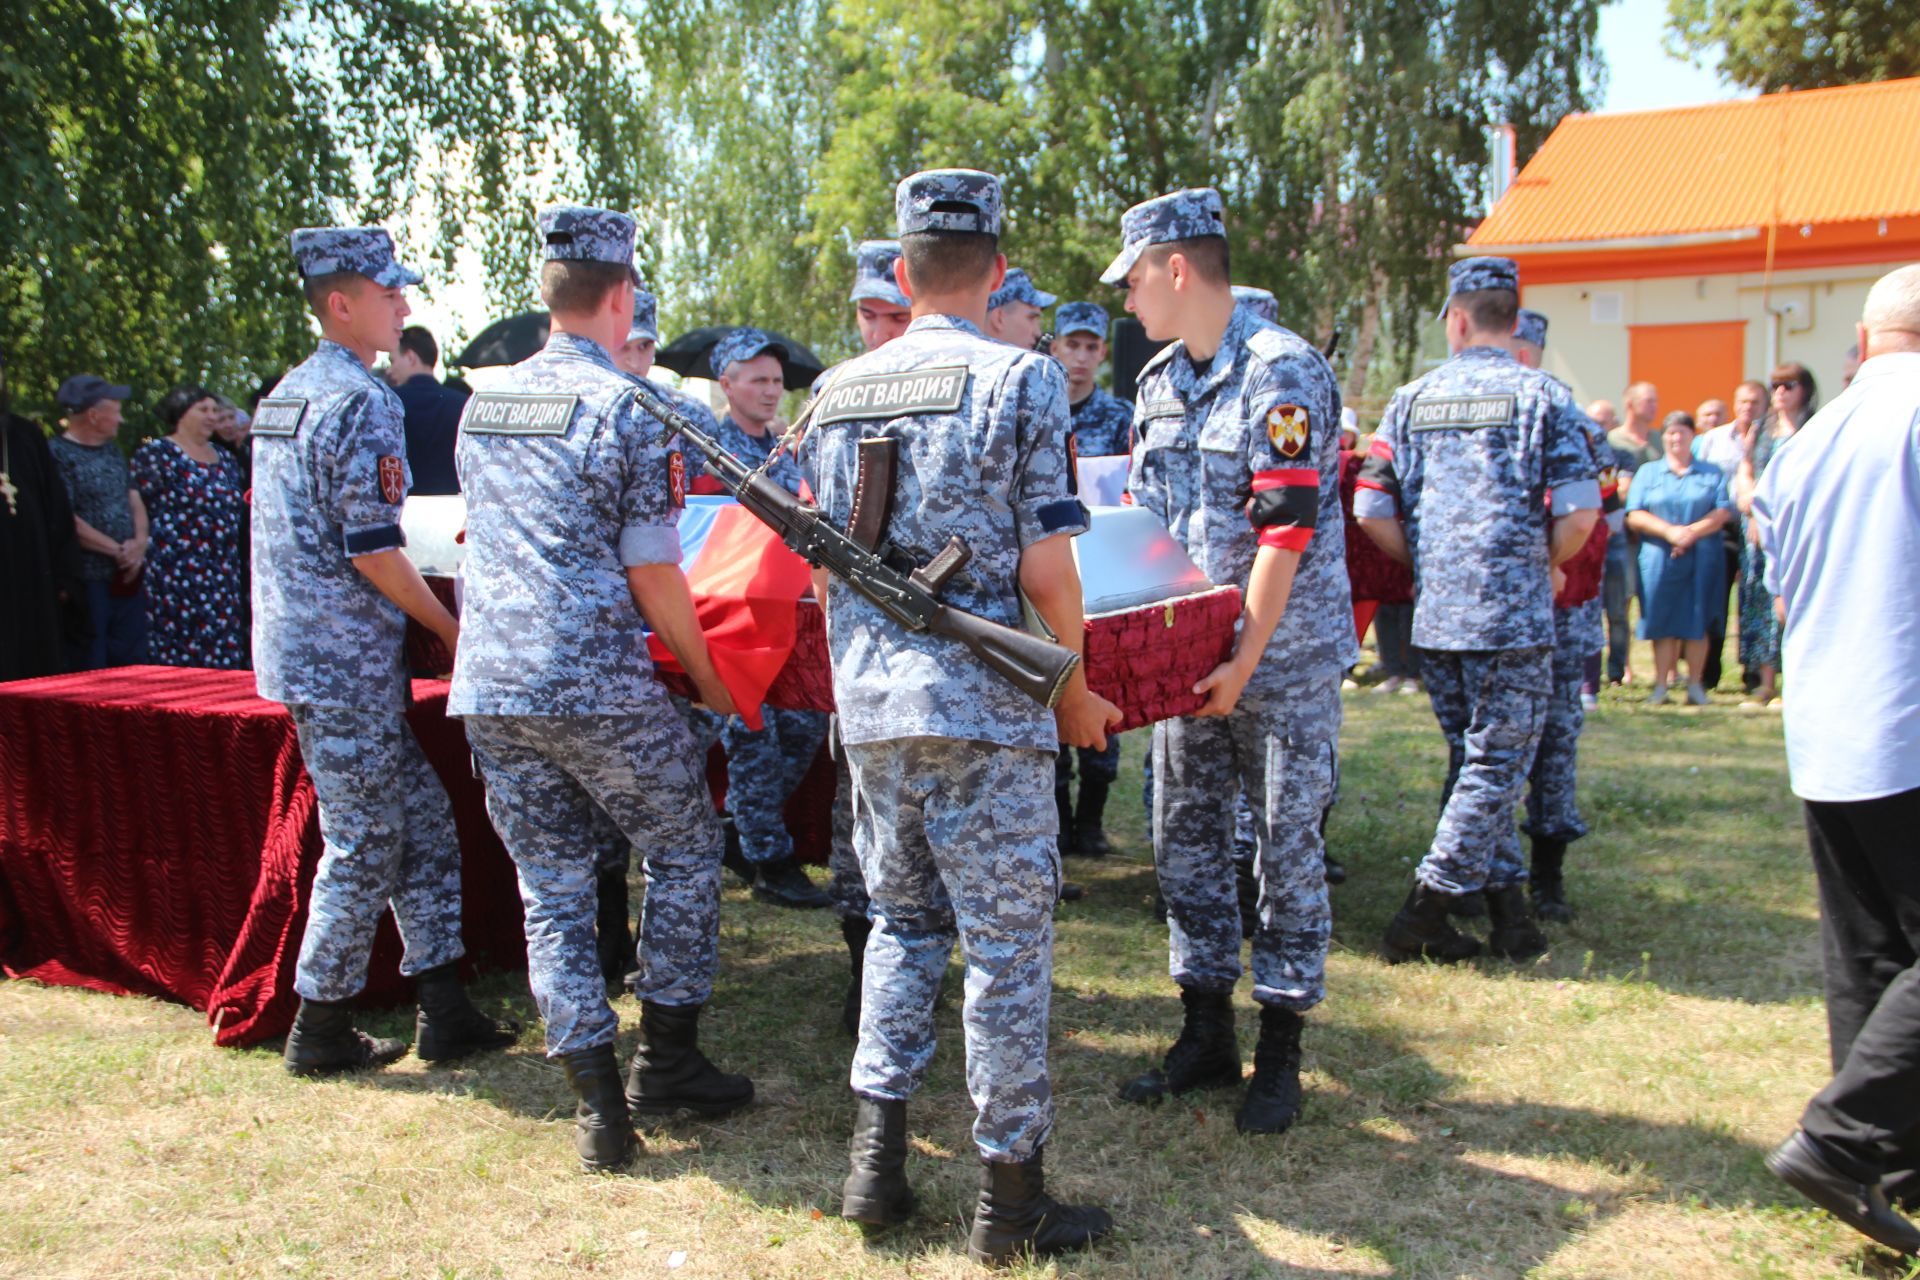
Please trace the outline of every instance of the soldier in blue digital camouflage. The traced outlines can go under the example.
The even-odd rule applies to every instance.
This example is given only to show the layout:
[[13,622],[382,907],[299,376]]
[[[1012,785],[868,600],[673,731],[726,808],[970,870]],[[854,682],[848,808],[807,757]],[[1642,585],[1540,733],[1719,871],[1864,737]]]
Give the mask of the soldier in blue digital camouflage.
[[[1554,610],[1554,639],[1551,663],[1553,686],[1541,737],[1528,778],[1526,830],[1531,844],[1529,887],[1533,908],[1539,919],[1555,922],[1571,921],[1572,911],[1565,895],[1563,866],[1568,845],[1590,831],[1577,806],[1577,747],[1585,716],[1581,695],[1586,660],[1605,645],[1603,604],[1597,593],[1591,600]],[[1547,341],[1548,319],[1543,313],[1523,307],[1518,310],[1512,346],[1516,359],[1530,369],[1539,369]],[[1612,452],[1600,427],[1587,419],[1588,438],[1601,484],[1603,516],[1620,507]],[[1597,522],[1589,538],[1606,539],[1605,520]],[[1517,837],[1509,830],[1510,859],[1518,861]]]
[[[720,737],[727,754],[727,806],[738,831],[755,898],[786,907],[808,909],[828,907],[832,899],[812,883],[798,861],[783,816],[787,802],[806,775],[825,738],[827,716],[822,712],[762,706],[763,729],[751,730],[738,717],[727,720]],[[769,477],[797,496],[803,492],[801,469],[793,455],[781,446],[777,407],[785,390],[783,362],[788,351],[763,331],[751,327],[735,329],[716,343],[708,360],[729,405],[714,438],[739,460],[753,467],[767,464]]]
[[1233,285],[1231,291],[1236,304],[1247,307],[1257,318],[1272,324],[1279,324],[1278,304],[1276,297],[1269,290],[1251,286]]
[[1123,249],[1101,280],[1127,287],[1127,304],[1153,339],[1174,339],[1142,369],[1136,400],[1131,494],[1161,519],[1211,581],[1240,586],[1246,602],[1233,655],[1195,686],[1207,699],[1198,714],[1156,724],[1153,746],[1155,863],[1168,909],[1171,975],[1182,992],[1184,1027],[1159,1068],[1126,1083],[1121,1096],[1142,1104],[1197,1088],[1238,1086],[1242,1076],[1231,995],[1240,976],[1242,929],[1231,859],[1234,789],[1244,790],[1256,820],[1260,927],[1252,939],[1253,995],[1262,1012],[1253,1074],[1235,1121],[1243,1133],[1281,1133],[1299,1116],[1302,1015],[1322,1000],[1330,920],[1319,819],[1331,797],[1341,717],[1338,683],[1355,656],[1338,491],[1339,391],[1328,363],[1309,343],[1237,305],[1231,291],[1226,230],[1220,197],[1212,189],[1190,189],[1137,204],[1122,216]]
[[372,1038],[352,1026],[351,1001],[363,989],[375,927],[390,904],[406,945],[400,970],[414,977],[419,1002],[415,1054],[431,1062],[512,1044],[518,1028],[495,1022],[471,1006],[458,975],[462,944],[460,852],[447,795],[403,718],[411,696],[402,656],[405,621],[410,615],[453,648],[460,629],[405,556],[399,517],[409,484],[400,403],[391,388],[368,370],[376,353],[393,351],[409,309],[403,291],[421,278],[396,260],[390,236],[379,228],[309,228],[292,233],[291,250],[323,337],[313,356],[287,374],[261,404],[254,431],[252,518],[253,657],[259,695],[287,705],[315,791],[325,852],[313,882],[294,986],[302,1001],[285,1046],[285,1066],[301,1076],[384,1065],[407,1051],[402,1041]]
[[[1060,885],[1055,813],[1048,800],[1056,744],[1100,746],[1119,710],[1091,693],[1077,668],[1052,715],[952,639],[904,629],[854,590],[819,574],[815,590],[825,600],[840,728],[857,794],[855,842],[872,902],[865,988],[851,1083],[858,1104],[842,1207],[847,1218],[877,1226],[906,1220],[914,1203],[906,1178],[907,1104],[934,1054],[933,1001],[957,933],[967,963],[964,1010],[968,1087],[979,1111],[973,1134],[985,1167],[968,1252],[982,1263],[1084,1246],[1112,1229],[1106,1212],[1058,1204],[1045,1191],[1042,1154],[1055,1117],[1046,1063],[1054,906]],[[801,454],[827,518],[851,528],[861,440],[897,440],[896,483],[874,543],[922,564],[958,536],[972,555],[941,591],[948,604],[1002,624],[1020,626],[1022,590],[1065,646],[1082,643],[1081,591],[1068,538],[1086,529],[1085,511],[1069,490],[1065,383],[1057,363],[981,335],[989,295],[1006,270],[998,249],[1001,202],[998,180],[973,170],[935,170],[904,178],[895,195],[903,257],[896,278],[914,305],[908,333],[827,373]]]
[[[686,724],[654,677],[644,632],[657,634],[716,712],[732,710],[694,616],[676,526],[687,482],[683,457],[637,404],[634,384],[610,356],[631,332],[634,220],[602,209],[558,205],[538,215],[544,257],[539,288],[553,319],[548,345],[467,403],[456,459],[467,501],[466,608],[448,711],[462,716],[488,795],[488,813],[518,868],[525,911],[530,983],[546,1024],[546,1053],[562,1065],[578,1100],[576,1147],[587,1171],[621,1168],[638,1151],[630,1111],[724,1113],[752,1101],[750,1081],[718,1071],[698,1048],[698,1016],[710,995],[716,966],[721,838]],[[607,1001],[594,945],[596,852],[589,838],[596,804],[642,852],[647,889],[641,920],[642,1039],[622,1086],[614,1048],[618,1020]]]
[[1042,313],[1057,302],[1055,295],[1039,290],[1023,269],[1008,268],[1004,282],[990,296],[984,332],[987,336],[1027,350],[1035,350],[1043,333]]
[[[611,817],[596,805],[591,837],[598,856],[598,912],[596,932],[603,976],[611,983],[630,976],[635,958],[628,880],[633,846]],[[647,379],[649,388],[711,435],[718,425],[705,402],[649,379],[658,348],[657,298],[645,287],[636,287],[632,320],[624,344],[611,353],[617,367],[634,378]],[[708,751],[718,739],[723,718],[674,695],[672,702],[688,722],[697,767],[703,768]],[[737,850],[738,836],[729,822],[724,831],[729,851]]]
[[1525,895],[1525,867],[1507,855],[1515,806],[1543,726],[1552,689],[1553,618],[1551,568],[1578,551],[1598,518],[1601,494],[1585,419],[1559,382],[1516,361],[1509,348],[1517,315],[1518,271],[1508,258],[1465,258],[1451,267],[1444,319],[1452,360],[1395,392],[1359,477],[1354,510],[1362,528],[1388,555],[1412,566],[1415,578],[1414,641],[1433,708],[1459,768],[1429,851],[1416,871],[1416,883],[1385,934],[1388,959],[1461,960],[1480,953],[1481,943],[1453,927],[1446,917],[1453,897],[1485,891],[1490,921],[1489,947],[1496,955],[1523,960],[1547,948]]
[[[1110,319],[1105,309],[1089,301],[1063,304],[1056,311],[1053,353],[1066,372],[1070,412],[1071,439],[1075,458],[1123,455],[1129,453],[1133,406],[1097,386],[1097,374],[1107,359]],[[1061,824],[1061,853],[1098,858],[1111,852],[1104,828],[1104,809],[1118,770],[1121,746],[1116,735],[1102,752],[1065,748],[1058,755],[1055,796]],[[1077,754],[1080,785],[1077,807],[1072,792]]]
[[910,302],[897,283],[893,269],[902,252],[897,240],[864,240],[857,245],[855,253],[856,277],[849,299],[855,308],[857,326],[864,349],[870,351],[901,335],[911,320]]

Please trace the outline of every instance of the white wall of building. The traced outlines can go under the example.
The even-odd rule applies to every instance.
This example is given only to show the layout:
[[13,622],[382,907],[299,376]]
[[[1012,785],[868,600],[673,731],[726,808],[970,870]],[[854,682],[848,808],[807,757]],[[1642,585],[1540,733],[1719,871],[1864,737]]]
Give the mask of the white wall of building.
[[[1629,381],[1629,326],[1745,320],[1745,376],[1763,380],[1773,363],[1795,359],[1811,369],[1824,399],[1838,392],[1846,350],[1855,342],[1855,326],[1872,283],[1904,262],[1773,273],[1770,291],[1761,273],[1608,280],[1524,287],[1524,305],[1543,312],[1551,322],[1545,368],[1569,383],[1582,403],[1601,397],[1616,400]],[[1770,347],[1770,335],[1778,325],[1777,349]]]

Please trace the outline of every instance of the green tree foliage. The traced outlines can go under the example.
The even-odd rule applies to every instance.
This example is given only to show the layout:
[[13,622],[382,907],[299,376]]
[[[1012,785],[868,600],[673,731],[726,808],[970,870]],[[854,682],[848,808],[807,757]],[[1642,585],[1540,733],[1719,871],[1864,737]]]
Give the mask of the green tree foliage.
[[1669,0],[1669,32],[1678,50],[1699,60],[1714,56],[1719,73],[1735,84],[1765,92],[1843,85],[1920,75],[1920,10],[1909,0]]

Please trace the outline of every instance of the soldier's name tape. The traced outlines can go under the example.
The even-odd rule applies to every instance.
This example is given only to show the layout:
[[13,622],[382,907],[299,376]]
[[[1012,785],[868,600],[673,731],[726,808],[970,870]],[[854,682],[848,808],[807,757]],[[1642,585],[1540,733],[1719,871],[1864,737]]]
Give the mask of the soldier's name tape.
[[461,425],[462,432],[482,435],[561,436],[567,431],[579,399],[578,395],[495,392],[479,392],[470,397]]
[[1186,410],[1185,403],[1177,399],[1148,401],[1142,412],[1147,419],[1164,418],[1184,418]]
[[1422,399],[1415,402],[1409,416],[1409,430],[1416,432],[1457,429],[1470,430],[1511,425],[1515,419],[1517,397],[1512,394]]
[[815,415],[816,423],[823,426],[835,422],[958,411],[963,399],[969,375],[969,367],[963,365],[842,379],[832,384]]
[[264,398],[258,404],[251,426],[252,434],[279,437],[289,437],[295,435],[307,409],[308,401],[304,399],[280,398]]

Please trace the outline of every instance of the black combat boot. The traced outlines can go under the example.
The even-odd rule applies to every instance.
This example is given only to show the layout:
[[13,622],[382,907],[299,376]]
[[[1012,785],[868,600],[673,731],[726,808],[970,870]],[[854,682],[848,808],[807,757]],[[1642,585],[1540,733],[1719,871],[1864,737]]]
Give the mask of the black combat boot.
[[497,1021],[481,1012],[471,1002],[460,979],[457,963],[451,962],[423,971],[415,976],[417,1005],[415,1056],[427,1062],[447,1061],[475,1053],[507,1048],[517,1042],[520,1026],[512,1020]]
[[1103,827],[1103,821],[1110,785],[1106,779],[1083,776],[1080,783],[1080,792],[1073,822],[1075,852],[1081,857],[1104,858],[1112,851]]
[[1324,878],[1327,884],[1336,886],[1344,883],[1348,877],[1348,872],[1343,863],[1336,860],[1329,854],[1323,854],[1324,872]]
[[879,1100],[856,1094],[856,1116],[849,1145],[850,1173],[843,1185],[842,1217],[868,1226],[885,1227],[906,1221],[911,1215],[916,1201],[904,1171],[907,1154],[906,1102],[902,1100]]
[[295,1076],[311,1077],[382,1067],[404,1056],[408,1047],[403,1041],[369,1036],[353,1027],[351,1001],[317,1001],[303,998],[285,1042],[284,1065]]
[[1512,960],[1527,960],[1544,953],[1548,948],[1549,942],[1534,920],[1524,885],[1518,882],[1496,889],[1486,889],[1490,920],[1488,950],[1495,956]]
[[1448,914],[1454,917],[1464,919],[1485,919],[1488,913],[1486,896],[1483,891],[1449,896],[1447,909]]
[[1536,836],[1531,841],[1530,892],[1535,916],[1540,920],[1557,923],[1566,923],[1572,921],[1573,913],[1564,893],[1563,865],[1567,847],[1566,841]]
[[724,1115],[752,1102],[755,1088],[746,1076],[720,1072],[698,1048],[698,1019],[703,1005],[668,1006],[647,1002],[642,1005],[642,1038],[626,1078],[626,1099],[632,1110],[642,1113],[669,1113],[684,1109],[708,1116]]
[[1113,1231],[1113,1219],[1107,1211],[1095,1207],[1060,1204],[1045,1192],[1043,1149],[1021,1163],[984,1161],[982,1185],[968,1246],[969,1258],[983,1265],[1001,1265],[1029,1256],[1038,1257],[1086,1247]]
[[1179,1036],[1166,1053],[1162,1066],[1123,1084],[1119,1093],[1123,1100],[1142,1104],[1159,1102],[1169,1095],[1198,1089],[1235,1087],[1241,1082],[1241,1067],[1236,1038],[1231,992],[1205,992],[1182,987],[1181,996],[1184,1009],[1183,1027]]
[[1078,852],[1075,833],[1071,786],[1070,782],[1056,782],[1055,791],[1056,807],[1058,818],[1058,850],[1062,857],[1073,856]]
[[1303,1096],[1300,1082],[1301,1042],[1304,1019],[1299,1013],[1276,1006],[1261,1006],[1261,1033],[1254,1053],[1254,1071],[1244,1100],[1236,1117],[1236,1128],[1243,1134],[1280,1134],[1290,1128],[1299,1116]]
[[871,920],[864,916],[841,919],[841,929],[848,949],[850,965],[850,979],[843,1002],[842,1026],[848,1035],[857,1038],[861,1011],[864,958],[864,952],[872,927]]
[[562,1056],[559,1060],[578,1101],[576,1112],[576,1145],[583,1172],[591,1173],[616,1171],[625,1167],[645,1149],[631,1122],[628,1103],[621,1087],[621,1078],[614,1046],[611,1042]]
[[597,874],[596,950],[604,982],[617,983],[634,967],[635,941],[631,930],[629,888],[627,867],[624,862],[616,868],[602,868]]
[[744,887],[753,888],[757,878],[755,866],[745,857],[742,842],[734,818],[729,814],[724,816],[722,822],[723,838],[722,867],[735,875]]
[[1388,963],[1396,963],[1422,958],[1448,963],[1469,959],[1482,953],[1482,945],[1477,939],[1455,930],[1448,920],[1449,896],[1417,882],[1385,931],[1384,946]]
[[828,894],[814,885],[794,857],[790,856],[758,865],[758,876],[752,891],[754,898],[777,905],[799,909],[815,909],[830,906],[832,900]]

